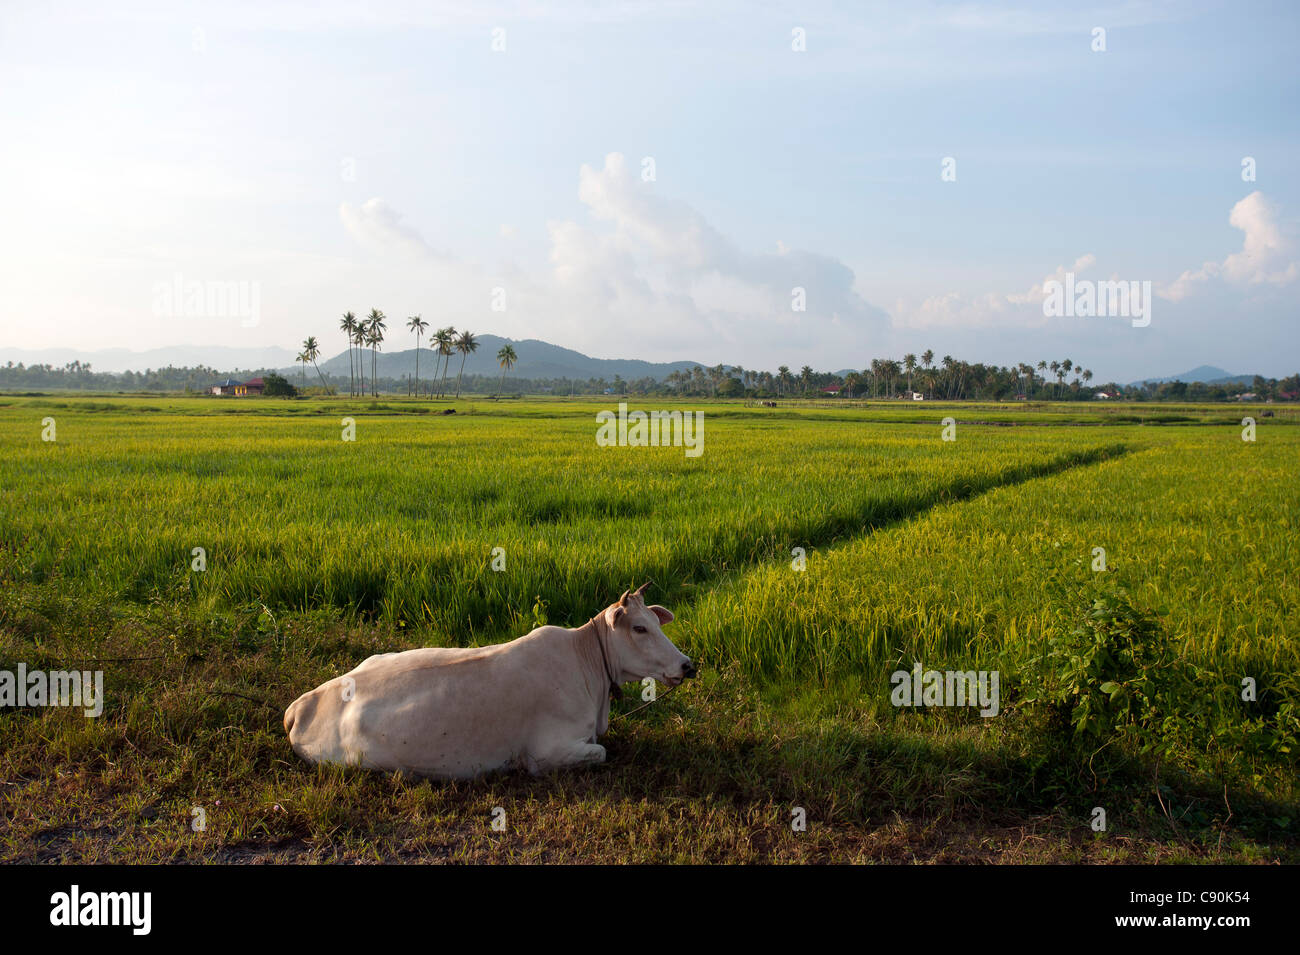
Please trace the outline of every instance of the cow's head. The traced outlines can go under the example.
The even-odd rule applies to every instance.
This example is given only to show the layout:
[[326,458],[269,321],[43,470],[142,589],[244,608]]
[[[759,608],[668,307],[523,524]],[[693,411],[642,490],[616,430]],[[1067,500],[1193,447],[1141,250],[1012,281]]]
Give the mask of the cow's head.
[[648,676],[670,685],[675,685],[696,674],[696,667],[663,633],[661,626],[673,620],[675,615],[662,606],[646,604],[643,594],[649,586],[649,581],[633,593],[625,591],[620,600],[605,611],[604,618],[610,632],[610,643],[621,680],[641,679]]

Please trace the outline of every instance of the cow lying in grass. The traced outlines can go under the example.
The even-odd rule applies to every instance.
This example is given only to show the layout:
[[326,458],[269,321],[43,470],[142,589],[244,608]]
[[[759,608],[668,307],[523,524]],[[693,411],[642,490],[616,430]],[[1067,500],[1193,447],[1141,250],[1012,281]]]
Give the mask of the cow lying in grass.
[[329,681],[295,700],[286,710],[284,724],[294,751],[307,762],[348,765],[441,778],[468,778],[497,769],[522,767],[533,773],[606,760],[606,750],[596,739],[608,729],[610,692],[621,683],[649,676],[673,686],[695,673],[695,666],[663,633],[660,626],[673,620],[673,614],[661,606],[645,604],[643,595],[648,583],[574,630],[547,625],[502,645],[460,649],[429,648],[371,656],[348,674]]

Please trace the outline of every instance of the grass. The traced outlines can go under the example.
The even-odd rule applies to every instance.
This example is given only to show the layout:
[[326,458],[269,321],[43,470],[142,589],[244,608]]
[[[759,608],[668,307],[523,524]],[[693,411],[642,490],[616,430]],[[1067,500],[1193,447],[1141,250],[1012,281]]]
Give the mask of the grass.
[[[1297,630],[1300,614],[1294,474],[1300,435],[1288,408],[1261,422],[1256,443],[1241,441],[1240,412],[1220,406],[813,406],[704,403],[705,454],[690,460],[677,448],[597,448],[594,402],[535,401],[443,403],[37,396],[0,398],[0,585],[0,668],[103,668],[109,700],[100,720],[57,709],[0,710],[0,860],[843,861],[1295,861]],[[450,785],[302,766],[289,749],[279,719],[289,700],[379,650],[509,640],[542,621],[576,625],[645,577],[678,618],[668,635],[707,666],[703,678],[612,730],[608,765],[535,779],[509,775]],[[1050,644],[1116,673],[1120,658],[1105,641],[1075,645],[1071,623],[1102,589],[1155,609],[1167,655],[1119,681],[1155,709],[1137,714],[1099,697],[1102,727],[1089,738],[1068,728],[1102,680],[1084,681],[1058,700],[1061,676],[1037,664]],[[1002,715],[889,706],[890,671],[926,666],[1003,672]],[[1253,706],[1237,699],[1242,676],[1259,685]],[[939,417],[957,418],[957,441],[941,441]],[[1107,808],[1107,832],[1087,826],[1094,806]],[[1107,573],[1090,571],[1094,547],[1106,548]],[[807,832],[791,831],[792,807],[807,810]],[[341,441],[342,416],[356,419],[357,441]],[[39,440],[44,417],[56,419],[57,442]],[[506,832],[490,828],[495,806],[506,810]],[[206,570],[192,570],[194,547],[205,549]],[[493,548],[504,548],[506,570],[492,570]],[[207,816],[202,833],[189,826],[196,806]]]

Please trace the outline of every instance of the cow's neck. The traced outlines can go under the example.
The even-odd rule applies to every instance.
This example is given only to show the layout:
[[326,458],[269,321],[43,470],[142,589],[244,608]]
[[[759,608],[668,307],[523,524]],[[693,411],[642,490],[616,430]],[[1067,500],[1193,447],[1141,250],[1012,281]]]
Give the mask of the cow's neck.
[[600,686],[599,701],[606,706],[611,692],[616,696],[621,696],[618,680],[621,668],[610,630],[601,616],[596,616],[585,625],[578,629],[580,656],[595,678],[591,685]]

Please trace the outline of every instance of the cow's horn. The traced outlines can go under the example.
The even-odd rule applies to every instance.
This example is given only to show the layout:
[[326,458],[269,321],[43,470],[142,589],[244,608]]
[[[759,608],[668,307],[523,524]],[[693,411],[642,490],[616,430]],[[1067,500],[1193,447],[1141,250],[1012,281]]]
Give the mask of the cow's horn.
[[635,596],[642,596],[651,584],[651,580],[647,580],[643,585],[635,591]]
[[629,597],[629,591],[625,590],[619,600],[617,604],[621,606],[626,604]]

